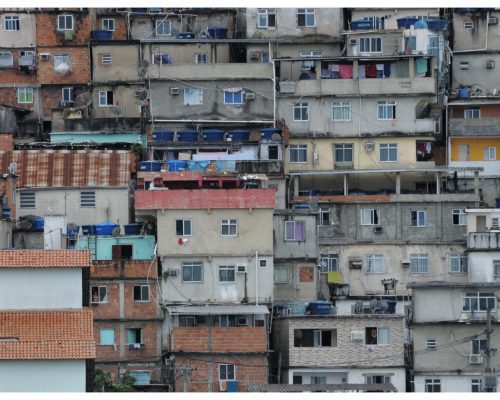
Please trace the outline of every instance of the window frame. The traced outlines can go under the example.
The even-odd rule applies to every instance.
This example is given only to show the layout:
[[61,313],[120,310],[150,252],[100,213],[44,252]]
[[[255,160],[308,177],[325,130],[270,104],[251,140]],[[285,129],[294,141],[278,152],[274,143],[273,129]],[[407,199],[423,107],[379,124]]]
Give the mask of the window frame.
[[377,104],[377,120],[382,121],[395,121],[396,119],[396,110],[397,104],[395,100],[386,100],[382,101],[378,101]]
[[[380,143],[379,146],[379,162],[398,162],[398,144],[396,143]],[[393,159],[392,155],[394,155],[395,153],[395,158]]]
[[[103,18],[101,22],[101,26],[102,30],[113,32],[115,31],[115,19],[113,18]],[[110,21],[112,26],[111,28],[113,29],[110,29]]]
[[321,256],[320,254],[321,264],[321,268],[320,273],[325,274],[329,273],[330,272],[340,272],[339,259],[339,258],[338,254],[322,254]]
[[365,377],[365,383],[368,384],[376,384],[378,383],[373,380],[379,380],[377,379],[375,378],[381,378],[383,379],[379,379],[383,382],[379,382],[378,384],[382,384],[380,383],[386,384],[391,382],[391,375],[387,374],[366,374]]
[[359,40],[359,52],[362,53],[382,53],[383,45],[383,38],[381,37],[360,37]]
[[[100,328],[99,331],[99,341],[98,345],[105,346],[114,346],[116,343],[115,339],[116,341],[115,329],[113,328]],[[112,331],[113,333],[113,343],[102,343],[102,332],[104,331]]]
[[201,53],[197,52],[196,54],[195,52],[195,64],[207,64],[208,62],[208,53]]
[[[486,307],[491,300],[493,301],[493,306],[490,310],[496,310],[497,305],[496,296],[494,292],[463,292],[462,295],[462,300],[463,304],[462,311],[465,312],[487,312],[487,308],[481,307],[482,299],[486,302]],[[476,307],[473,309],[473,301],[471,300],[475,300]]]
[[487,350],[487,339],[483,339],[475,338],[471,340],[471,354],[482,355],[486,355],[485,350],[486,348]]
[[479,107],[467,107],[465,108],[464,109],[464,119],[480,119],[481,117],[481,111]]
[[[297,27],[302,28],[311,28],[316,27],[315,8],[297,8]],[[311,18],[312,15],[312,25],[310,21],[307,20]],[[303,21],[301,25],[301,20],[303,17]]]
[[[236,219],[221,219],[221,236],[224,237],[237,237],[238,235],[238,220]],[[234,232],[233,230],[234,227]],[[231,232],[233,231],[234,233]]]
[[498,280],[500,280],[500,260],[493,260],[493,279]]
[[227,283],[231,284],[236,282],[236,269],[235,265],[219,265],[217,270],[218,272],[218,282],[221,283]]
[[[18,87],[16,92],[17,102],[19,104],[32,104],[34,103],[33,94],[33,88],[31,87]],[[21,98],[24,97],[23,99]]]
[[185,87],[183,90],[183,102],[184,106],[199,106],[203,105],[204,90],[201,88]]
[[[133,285],[132,288],[132,302],[135,303],[149,303],[151,300],[151,296],[150,287],[148,284],[144,285],[145,284],[142,284],[138,285]],[[139,288],[139,294],[138,298],[136,298],[136,288]],[[144,296],[145,293],[147,293],[147,296]],[[146,289],[145,291],[143,290]]]
[[[289,284],[290,282],[290,270],[288,266],[276,266],[274,267],[273,278],[273,283],[276,284]],[[286,280],[282,279],[283,271],[285,271],[286,269]]]
[[[378,209],[367,208],[365,209],[361,209],[361,225],[364,226],[376,226],[380,225],[380,218],[379,214]],[[369,221],[366,221],[366,216],[368,216],[368,212],[371,214],[368,218]]]
[[[391,344],[390,335],[390,327],[388,326],[373,326],[369,327],[365,327],[365,344],[368,345],[384,346],[388,346]],[[380,330],[386,330],[387,332],[387,343],[379,343],[379,338],[384,335],[380,335]],[[369,344],[368,342],[368,335],[369,329],[372,333],[372,339]],[[377,336],[373,337],[373,331],[376,330],[376,335]],[[372,342],[375,341],[375,343]]]
[[[231,381],[236,380],[236,366],[233,364],[224,364],[220,363],[219,366],[218,371],[218,375],[219,381]],[[230,372],[229,369],[233,369]]]
[[[71,14],[59,14],[61,15],[57,15],[57,31],[73,31],[74,29],[74,16]],[[71,28],[67,27],[68,18],[70,18],[71,22]],[[64,18],[64,27],[61,26],[61,18]]]
[[[114,106],[114,91],[112,90],[101,90],[99,91],[98,92],[99,99],[98,106],[101,107],[110,107]],[[110,105],[108,102],[109,102],[109,93],[113,94],[112,95],[113,101]],[[102,103],[103,98],[103,94],[105,94],[106,98],[106,104]]]
[[61,100],[66,103],[67,102],[72,103],[74,100],[74,87],[71,86],[61,87]]
[[14,66],[14,60],[12,51],[6,50],[1,50],[0,53],[0,55],[5,56],[10,56],[10,63],[9,65],[1,66],[0,69],[4,69],[13,68]]
[[[427,218],[426,217],[426,210],[410,210],[410,227],[418,227],[416,228],[422,227],[426,227]],[[423,221],[421,218],[422,214],[423,216]]]
[[[465,211],[465,209],[452,209],[452,224],[456,226],[462,226],[467,225],[467,214]],[[458,219],[458,223],[455,223],[455,217],[456,215]]]
[[[276,28],[277,26],[277,15],[276,8],[258,8],[257,11],[257,28],[260,29],[269,29]],[[272,25],[269,24],[269,17],[270,15],[274,15],[274,24]],[[261,18],[264,17],[265,19],[265,24],[261,24]]]
[[[306,225],[304,220],[291,220],[289,221],[285,221],[285,226],[284,231],[285,235],[284,240],[287,241],[305,241],[305,236],[306,238],[305,231]],[[302,225],[302,238],[297,238],[296,231],[296,225],[300,225],[298,224]],[[291,226],[289,225],[293,224],[293,238],[287,238],[289,230],[288,230],[287,226]]]
[[[152,52],[152,59],[151,64],[154,65],[171,65],[172,63],[172,58],[170,57],[170,53],[166,52]],[[165,56],[167,62],[163,62],[164,58],[163,57]]]
[[[385,272],[385,262],[384,255],[382,254],[367,254],[365,257],[366,273],[369,274],[384,274]],[[378,268],[373,268],[376,266]]]
[[[90,303],[93,304],[104,304],[109,303],[109,294],[108,287],[104,285],[92,285],[90,289]],[[94,289],[97,289],[96,294],[99,300],[95,301],[94,300]],[[102,297],[101,292],[104,292]],[[100,298],[103,297],[102,299]]]
[[472,393],[477,392],[482,392],[482,379],[478,378],[472,378],[471,381],[471,391]]
[[[19,16],[11,15],[4,15],[4,31],[7,32],[13,32],[20,31],[20,18]],[[13,28],[15,29],[7,29],[10,25],[14,25]]]
[[[225,105],[243,105],[244,103],[245,91],[243,90],[239,90],[234,92],[232,91],[228,91],[224,90],[223,92],[224,102]],[[238,98],[237,96],[239,96],[239,100]]]
[[[336,328],[326,328],[322,329],[306,328],[299,328],[293,330],[293,347],[298,348],[323,348],[338,347],[338,332]],[[307,335],[310,343],[304,343],[304,331],[307,331]],[[327,341],[326,337],[329,332],[329,340],[330,344],[322,344]]]
[[[409,255],[410,265],[410,274],[430,274],[430,262],[428,253],[412,253]],[[425,261],[425,265],[421,264]]]
[[96,192],[94,191],[80,191],[80,208],[96,208]]
[[[172,36],[172,21],[169,19],[164,19],[160,20],[155,20],[155,36]],[[167,28],[168,33],[165,33],[165,27],[168,22],[168,30]],[[159,26],[161,26],[161,32],[163,33],[159,33]]]
[[330,226],[331,224],[330,211],[331,211],[330,208],[328,208],[320,207],[318,211],[319,220],[318,222],[318,226]]
[[[313,50],[309,51],[299,51],[299,57],[302,58],[309,58],[322,57],[322,51],[316,50]],[[300,65],[300,69],[303,70],[310,70],[316,66],[316,61],[314,60],[303,60]]]
[[289,157],[289,163],[308,163],[307,159],[308,145],[306,144],[290,144],[288,149]]
[[[351,117],[352,103],[349,101],[342,101],[338,102],[333,102],[332,105],[332,121],[337,122],[347,122],[351,121]],[[345,114],[347,114],[347,118],[346,119]],[[336,116],[336,110],[337,112],[337,119]],[[339,119],[339,115],[341,116]]]
[[[452,273],[467,273],[468,269],[468,259],[467,255],[461,254],[451,254],[450,257],[449,272]],[[456,267],[454,269],[454,264],[455,264]],[[456,262],[454,263],[455,260]]]
[[496,161],[496,147],[492,146],[488,147],[484,147],[483,150],[483,161]]
[[[353,162],[354,148],[354,144],[352,143],[337,143],[339,144],[334,144],[334,148],[335,164],[352,164]],[[341,160],[338,159],[340,154],[342,154]],[[351,160],[347,160],[349,157],[345,157],[350,154],[350,159]]]
[[[181,265],[181,282],[184,283],[203,283],[204,281],[204,267],[202,262],[198,262],[197,261],[193,262],[183,262]],[[199,273],[201,278],[200,280],[194,280],[195,276],[194,272],[195,268],[199,269]],[[191,269],[190,276],[191,279],[185,279],[186,274],[185,273],[185,268],[189,268]]]
[[[439,378],[429,378],[424,381],[425,392],[441,392],[441,379]],[[439,390],[434,390],[437,388]],[[431,389],[433,390],[428,390]]]
[[[176,219],[176,236],[192,236],[192,219],[188,219],[185,218],[181,219]],[[179,225],[178,227],[179,222],[182,222],[182,230],[181,228],[182,233],[179,233]],[[186,231],[190,231],[187,234]],[[189,226],[187,229],[187,225]]]
[[[132,327],[126,329],[126,342],[127,346],[138,344],[144,345],[143,328],[132,328]],[[130,335],[128,333],[132,331],[135,331],[136,341],[134,342],[130,342],[129,339]],[[139,335],[139,341],[137,341],[137,332]]]
[[305,102],[298,102],[293,105],[293,122],[308,122],[309,120],[309,103]]

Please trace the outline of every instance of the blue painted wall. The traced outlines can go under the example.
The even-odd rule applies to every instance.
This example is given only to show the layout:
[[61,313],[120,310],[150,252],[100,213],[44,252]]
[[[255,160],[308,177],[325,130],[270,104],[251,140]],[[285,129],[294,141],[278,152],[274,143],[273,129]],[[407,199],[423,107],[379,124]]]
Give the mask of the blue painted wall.
[[91,236],[80,236],[75,248],[78,249],[90,249],[92,253],[92,260],[112,260],[112,246],[117,244],[122,245],[126,245],[131,244],[133,249],[132,260],[151,260],[154,256],[154,250],[156,242],[154,236],[148,236],[119,236],[115,237]]

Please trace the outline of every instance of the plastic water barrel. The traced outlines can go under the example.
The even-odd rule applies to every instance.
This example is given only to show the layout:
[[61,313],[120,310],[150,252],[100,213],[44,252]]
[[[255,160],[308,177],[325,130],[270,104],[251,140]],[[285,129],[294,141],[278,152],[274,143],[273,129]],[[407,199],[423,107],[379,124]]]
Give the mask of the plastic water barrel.
[[143,161],[139,163],[140,171],[154,172],[158,172],[161,170],[161,166],[165,163],[161,161]]
[[203,136],[206,142],[214,142],[223,141],[224,139],[224,130],[214,129],[203,130]]
[[156,142],[172,142],[174,139],[174,131],[160,130],[153,132],[153,137]]
[[312,301],[314,302],[309,302],[309,308],[311,315],[326,315],[330,314],[331,308],[332,306],[330,302],[326,301]]
[[95,228],[97,236],[112,235],[113,229],[117,227],[119,227],[120,226],[112,222],[102,222],[104,223],[95,224]]
[[188,165],[187,161],[181,160],[171,160],[169,161],[168,162],[168,170],[170,171],[177,172],[186,170]]
[[194,130],[180,130],[182,131],[177,131],[177,141],[180,142],[194,142],[198,141],[198,132]]
[[93,36],[95,40],[111,40],[112,38],[112,31],[102,30],[96,30],[93,32]]
[[273,134],[277,134],[281,135],[282,130],[278,128],[265,128],[260,130],[261,135],[261,139],[272,139]]
[[39,217],[37,216],[34,220],[33,224],[33,228],[36,229],[44,229],[44,219],[43,217]]
[[68,238],[75,238],[77,237],[79,232],[80,226],[75,224],[67,224],[66,234]]
[[3,207],[2,212],[2,219],[9,219],[11,214],[11,209],[7,207]]
[[232,130],[228,132],[227,137],[229,142],[229,139],[234,142],[247,141],[249,140],[250,132],[249,130],[241,129],[235,129],[237,130]]
[[500,208],[500,198],[496,198],[495,200],[496,204],[496,208]]
[[459,88],[457,94],[459,98],[468,98],[469,96],[469,89],[467,88]]

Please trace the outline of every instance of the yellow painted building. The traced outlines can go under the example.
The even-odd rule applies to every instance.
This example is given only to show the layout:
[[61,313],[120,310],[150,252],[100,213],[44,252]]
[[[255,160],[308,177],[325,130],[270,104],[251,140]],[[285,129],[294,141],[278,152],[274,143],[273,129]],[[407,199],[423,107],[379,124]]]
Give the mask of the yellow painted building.
[[451,161],[495,161],[500,160],[498,153],[500,146],[500,137],[494,137],[479,138],[475,137],[465,137],[461,138],[453,137],[450,139],[451,149]]

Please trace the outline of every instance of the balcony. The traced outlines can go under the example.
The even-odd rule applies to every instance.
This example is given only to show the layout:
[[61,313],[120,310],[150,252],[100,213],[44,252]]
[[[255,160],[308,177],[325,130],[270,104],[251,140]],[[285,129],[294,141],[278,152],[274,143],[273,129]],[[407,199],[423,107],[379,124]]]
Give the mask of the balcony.
[[449,119],[449,131],[451,136],[475,136],[492,135],[496,135],[500,134],[500,126],[499,128],[500,118],[482,118],[474,119],[454,118]]
[[272,69],[272,64],[258,64],[236,63],[221,63],[219,64],[193,64],[171,65],[173,64],[164,65],[154,64],[149,67],[149,76],[156,79],[172,79],[187,80],[191,81],[195,80],[206,81],[217,79],[226,80],[251,79],[269,79],[273,76]]
[[468,233],[468,237],[467,244],[468,249],[500,249],[500,231],[493,231],[489,232],[472,232]]

